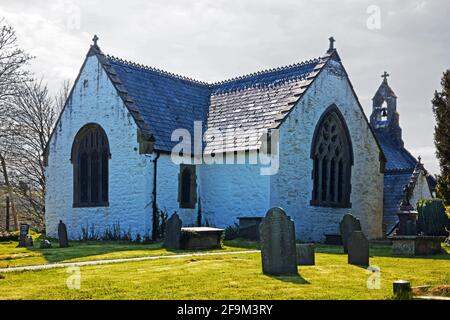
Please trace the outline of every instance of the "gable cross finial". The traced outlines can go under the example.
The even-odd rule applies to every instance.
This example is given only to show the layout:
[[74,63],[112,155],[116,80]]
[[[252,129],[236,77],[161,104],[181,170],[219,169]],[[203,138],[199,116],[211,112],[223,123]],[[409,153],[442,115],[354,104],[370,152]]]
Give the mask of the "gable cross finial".
[[383,75],[381,77],[384,79],[383,82],[387,83],[387,78],[391,75],[389,74],[385,71],[384,71]]
[[93,40],[92,38],[93,44],[94,46],[98,46],[97,43],[99,39],[97,35],[94,35]]
[[421,164],[422,157],[419,155],[418,159],[418,163]]
[[332,35],[329,39],[329,48],[327,52],[328,53],[330,53],[334,51],[335,50],[334,46],[334,42],[336,42],[336,41]]

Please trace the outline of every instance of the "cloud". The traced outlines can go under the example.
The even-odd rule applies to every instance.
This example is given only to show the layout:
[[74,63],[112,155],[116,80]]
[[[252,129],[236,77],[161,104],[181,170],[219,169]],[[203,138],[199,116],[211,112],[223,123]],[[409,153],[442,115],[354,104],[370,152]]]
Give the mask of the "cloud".
[[[353,0],[331,1],[281,0],[277,1],[261,0],[194,0],[190,1],[160,0],[131,0],[127,1],[111,0],[107,2],[72,0],[47,1],[41,0],[0,0],[0,15],[5,16],[16,28],[23,47],[38,57],[31,66],[37,75],[44,75],[54,91],[65,78],[75,79],[94,34],[99,34],[102,51],[128,59],[207,81],[216,81],[268,68],[294,63],[322,55],[327,49],[329,35],[335,35],[337,47],[357,93],[367,114],[371,113],[371,99],[381,81],[380,75],[385,70],[391,74],[389,82],[399,97],[398,106],[406,146],[414,150],[428,150],[429,156],[422,155],[426,166],[437,172],[437,162],[433,155],[433,117],[430,103],[434,90],[438,89],[442,72],[449,67],[448,59],[450,31],[450,3],[446,0],[425,1]],[[367,29],[367,8],[372,5],[379,6],[381,15],[381,30]]]

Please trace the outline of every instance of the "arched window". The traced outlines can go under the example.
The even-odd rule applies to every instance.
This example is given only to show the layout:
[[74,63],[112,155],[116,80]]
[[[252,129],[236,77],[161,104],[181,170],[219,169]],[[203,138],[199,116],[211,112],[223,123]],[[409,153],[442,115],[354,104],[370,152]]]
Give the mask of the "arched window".
[[186,165],[182,164],[180,167],[179,182],[179,192],[178,199],[180,204],[180,208],[195,208],[196,202],[196,174],[194,165]]
[[108,185],[109,181],[108,170],[108,164],[110,157],[109,145],[107,137],[103,129],[98,124],[88,124],[81,129],[77,134],[73,142],[71,160],[73,164],[73,207],[85,207],[108,206]]
[[353,158],[351,141],[345,121],[336,106],[331,106],[324,114],[319,121],[315,130],[311,151],[311,157],[313,161],[313,188],[311,205],[317,206],[338,207],[350,207],[351,177],[351,170],[353,162]]

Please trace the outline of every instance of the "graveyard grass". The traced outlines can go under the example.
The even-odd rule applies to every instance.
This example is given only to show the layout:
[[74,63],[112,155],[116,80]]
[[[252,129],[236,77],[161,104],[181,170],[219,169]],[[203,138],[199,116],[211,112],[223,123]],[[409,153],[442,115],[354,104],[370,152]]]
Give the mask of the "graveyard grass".
[[[60,268],[47,270],[4,273],[0,278],[0,299],[392,299],[392,282],[399,279],[409,280],[413,286],[450,284],[450,249],[444,247],[445,253],[436,256],[408,258],[391,257],[391,246],[370,246],[371,265],[381,268],[381,289],[367,289],[367,281],[370,274],[365,268],[349,265],[341,247],[317,245],[316,252],[316,266],[299,266],[299,276],[274,277],[263,275],[261,271],[261,257],[259,253],[253,253],[190,257],[81,267],[81,286],[79,290],[68,290],[66,283],[70,274],[66,268]],[[95,257],[115,257],[145,251],[147,255],[165,252],[157,245],[144,245],[106,244],[107,249],[101,250],[102,244],[80,244],[66,249],[54,249],[52,261],[84,259]],[[251,249],[257,247],[253,242],[228,242],[224,250]],[[69,250],[80,250],[78,258],[75,253]],[[0,245],[0,256],[5,246]],[[112,249],[115,245],[120,251],[116,252]],[[94,246],[91,252],[87,251],[89,246]],[[134,250],[129,247],[140,248]]]
[[[30,248],[17,248],[18,242],[0,242],[0,268],[4,268],[66,262],[75,262],[99,260],[146,257],[151,256],[160,256],[177,254],[194,253],[194,251],[169,250],[162,248],[161,243],[143,244],[134,244],[129,242],[111,241],[107,241],[103,242],[95,241],[70,242],[70,246],[67,248],[60,249],[57,240],[52,241],[52,248],[48,249],[39,249],[40,235],[34,236],[34,247]],[[242,251],[256,248],[254,243],[243,241],[230,241],[221,249],[209,250],[213,252]]]

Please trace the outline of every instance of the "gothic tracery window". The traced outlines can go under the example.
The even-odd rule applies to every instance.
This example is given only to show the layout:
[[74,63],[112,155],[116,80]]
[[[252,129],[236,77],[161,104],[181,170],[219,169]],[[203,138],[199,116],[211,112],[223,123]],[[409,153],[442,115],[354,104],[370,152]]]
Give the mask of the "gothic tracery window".
[[73,207],[87,207],[108,206],[109,180],[109,176],[108,165],[110,157],[109,145],[107,137],[104,131],[99,125],[93,124],[88,124],[81,129],[76,136],[72,148],[73,178]]
[[311,152],[311,157],[313,160],[313,188],[311,204],[315,206],[344,207],[350,207],[351,176],[352,158],[352,151],[351,142],[346,125],[338,110],[334,107],[324,115],[318,124],[315,132]]

